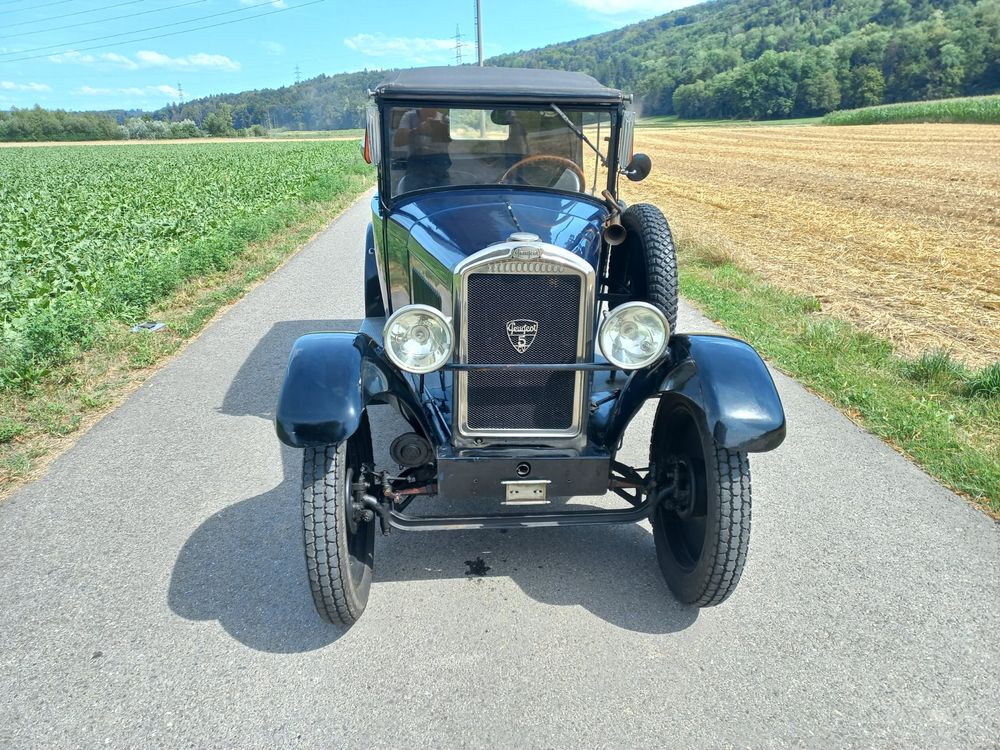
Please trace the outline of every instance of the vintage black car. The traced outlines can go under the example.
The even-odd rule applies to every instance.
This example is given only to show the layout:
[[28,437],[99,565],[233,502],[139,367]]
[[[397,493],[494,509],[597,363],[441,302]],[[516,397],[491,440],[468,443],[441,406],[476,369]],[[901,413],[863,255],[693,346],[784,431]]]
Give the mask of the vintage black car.
[[[752,505],[748,453],[772,450],[785,438],[785,416],[771,376],[757,353],[745,342],[719,335],[676,334],[677,270],[670,229],[659,209],[647,204],[625,205],[618,197],[619,176],[638,181],[650,172],[650,158],[632,152],[634,119],[629,97],[582,74],[543,70],[443,66],[392,73],[373,93],[363,152],[379,173],[365,253],[365,319],[359,330],[311,333],[294,343],[276,411],[277,433],[285,444],[304,449],[302,493],[307,571],[316,606],[323,617],[349,626],[363,613],[370,591],[376,523],[386,535],[391,530],[498,529],[651,521],[659,565],[670,591],[683,603],[705,607],[723,602],[738,583],[747,553]],[[395,406],[411,428],[391,441],[391,467],[375,467],[367,409],[379,403]],[[623,436],[636,414],[651,399],[657,400],[647,466],[629,466],[617,459]],[[463,511],[446,515],[412,512],[427,497],[451,501]],[[622,506],[567,504],[572,496],[605,496],[609,491],[623,498]]]

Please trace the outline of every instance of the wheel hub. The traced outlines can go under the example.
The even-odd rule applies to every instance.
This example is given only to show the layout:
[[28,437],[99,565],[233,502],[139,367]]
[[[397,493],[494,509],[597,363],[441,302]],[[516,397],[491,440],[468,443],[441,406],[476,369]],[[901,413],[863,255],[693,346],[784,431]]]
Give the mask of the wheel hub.
[[368,486],[364,481],[354,482],[354,469],[348,468],[345,473],[346,522],[349,535],[354,535],[358,533],[359,524],[373,520],[374,513],[363,505],[363,498]]
[[671,494],[673,509],[680,519],[688,519],[693,516],[697,494],[696,482],[694,468],[689,458],[685,456],[677,456],[672,459],[672,468],[673,478]]

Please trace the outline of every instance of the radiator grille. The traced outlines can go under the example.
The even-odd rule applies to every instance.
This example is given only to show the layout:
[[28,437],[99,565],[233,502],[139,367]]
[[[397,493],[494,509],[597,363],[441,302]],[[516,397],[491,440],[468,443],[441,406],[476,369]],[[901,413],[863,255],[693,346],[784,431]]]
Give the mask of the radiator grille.
[[[488,364],[547,364],[572,363],[577,360],[581,280],[578,275],[471,273],[467,280],[467,316],[466,327],[468,362]],[[467,426],[474,430],[566,430],[573,426],[576,376],[574,372],[472,372],[467,373]],[[508,332],[507,323],[516,320],[522,331]]]

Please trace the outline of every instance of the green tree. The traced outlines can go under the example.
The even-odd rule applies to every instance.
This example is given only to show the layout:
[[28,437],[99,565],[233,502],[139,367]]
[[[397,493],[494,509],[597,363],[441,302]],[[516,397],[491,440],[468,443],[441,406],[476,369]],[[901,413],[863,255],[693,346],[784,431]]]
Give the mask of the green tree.
[[235,130],[233,124],[233,106],[227,103],[219,105],[217,109],[205,118],[204,127],[210,135],[219,137],[235,135]]
[[862,65],[851,70],[850,79],[850,84],[843,103],[850,108],[856,108],[870,106],[882,103],[884,99],[885,87],[885,80],[881,71],[872,65]]

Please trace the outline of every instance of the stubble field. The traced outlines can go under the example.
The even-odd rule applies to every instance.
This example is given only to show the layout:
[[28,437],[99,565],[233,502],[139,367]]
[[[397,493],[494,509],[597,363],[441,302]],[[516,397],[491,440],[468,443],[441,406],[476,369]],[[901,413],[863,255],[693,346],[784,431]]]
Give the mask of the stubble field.
[[650,153],[655,167],[649,178],[626,188],[627,201],[650,201],[664,209],[681,244],[694,253],[702,252],[755,271],[778,287],[817,298],[824,311],[889,339],[900,353],[913,356],[939,349],[975,368],[1000,360],[1000,125],[883,125],[847,128],[799,127],[765,128],[645,129],[637,131],[637,149]]

